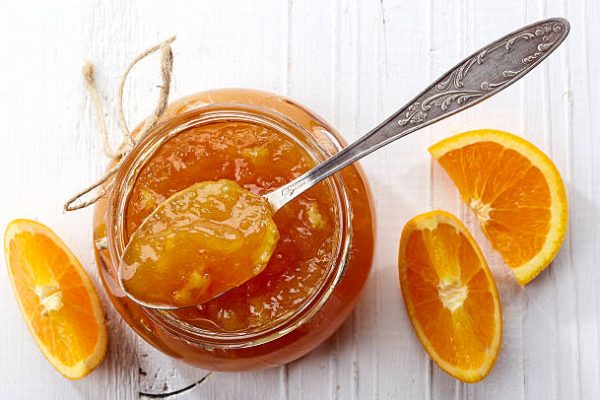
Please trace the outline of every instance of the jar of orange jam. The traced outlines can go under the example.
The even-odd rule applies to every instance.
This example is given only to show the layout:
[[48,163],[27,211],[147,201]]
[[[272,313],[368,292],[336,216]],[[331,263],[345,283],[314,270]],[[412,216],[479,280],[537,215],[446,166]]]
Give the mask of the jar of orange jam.
[[118,282],[117,270],[122,253],[131,235],[156,206],[173,194],[195,183],[226,178],[259,195],[266,193],[288,182],[338,151],[344,143],[335,130],[306,108],[278,95],[252,90],[225,89],[205,92],[186,97],[169,105],[158,125],[141,140],[122,163],[109,197],[97,202],[94,218],[94,236],[97,261],[102,282],[113,304],[129,325],[150,344],[167,354],[202,368],[226,371],[268,368],[290,362],[306,354],[328,338],[352,312],[371,269],[374,241],[374,217],[369,190],[359,167],[355,164],[318,184],[279,210],[274,216],[280,235],[278,244],[265,270],[247,282],[201,305],[170,311],[145,308],[126,297]]

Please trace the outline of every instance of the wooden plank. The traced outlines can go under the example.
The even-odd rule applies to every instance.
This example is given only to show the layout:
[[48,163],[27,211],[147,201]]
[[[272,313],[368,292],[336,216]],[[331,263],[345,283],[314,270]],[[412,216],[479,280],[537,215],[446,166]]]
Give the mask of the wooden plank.
[[[556,318],[556,334],[557,345],[553,348],[546,347],[546,351],[555,353],[558,390],[556,394],[558,398],[583,398],[580,385],[579,328],[577,312],[578,293],[576,287],[576,278],[572,255],[572,244],[573,220],[571,212],[570,225],[563,247],[548,272],[553,281],[554,299]],[[572,164],[573,157],[572,134],[572,107],[571,78],[568,47],[564,46],[544,67],[546,71],[545,84],[548,88],[544,95],[544,127],[549,131],[548,143],[551,157],[556,164],[566,184],[568,199],[572,210],[574,196]],[[563,2],[553,1],[546,5],[546,15],[567,15]],[[571,47],[574,40],[571,34],[566,45]],[[572,30],[578,29],[573,20]]]
[[564,2],[562,6],[573,27],[570,40],[573,44],[566,49],[568,66],[567,78],[568,88],[567,100],[569,104],[565,111],[568,116],[566,131],[572,153],[569,190],[570,210],[570,257],[575,278],[576,316],[566,316],[565,324],[577,324],[578,337],[579,375],[580,394],[582,398],[600,398],[600,304],[599,300],[600,280],[596,267],[600,259],[600,232],[597,228],[597,222],[600,215],[598,204],[598,189],[600,185],[599,171],[600,143],[597,133],[597,128],[600,118],[597,111],[600,106],[600,98],[592,78],[594,73],[600,66],[600,62],[594,42],[600,33],[594,18],[599,18],[598,2]]

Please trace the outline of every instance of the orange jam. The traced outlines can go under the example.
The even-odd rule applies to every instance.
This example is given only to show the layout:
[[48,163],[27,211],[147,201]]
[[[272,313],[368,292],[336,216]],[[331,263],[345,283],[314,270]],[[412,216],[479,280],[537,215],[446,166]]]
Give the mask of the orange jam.
[[[310,189],[272,215],[280,237],[264,270],[230,290],[200,305],[169,311],[157,310],[141,306],[126,296],[119,283],[117,271],[125,249],[150,214],[174,194],[205,181],[230,180],[255,195],[262,195],[283,185],[335,153],[343,145],[336,131],[307,109],[285,98],[269,93],[252,90],[225,89],[201,93],[184,98],[169,105],[158,126],[141,139],[118,171],[110,197],[101,199],[96,205],[94,235],[96,254],[101,278],[109,297],[127,324],[148,342],[165,353],[198,367],[215,370],[242,370],[266,368],[290,362],[309,352],[333,334],[350,314],[357,302],[371,268],[374,238],[374,219],[369,191],[358,165],[352,165]],[[167,260],[185,262],[201,256],[191,251],[196,245],[191,237],[182,237],[171,248],[167,242],[157,245]],[[226,273],[237,261],[231,259],[219,265]],[[201,288],[203,283],[197,276],[191,280]],[[256,256],[245,251],[243,257],[252,258]]]
[[[128,235],[135,237],[142,222],[165,199],[197,182],[225,179],[235,180],[239,185],[257,195],[264,194],[310,169],[315,163],[297,143],[272,129],[244,122],[219,122],[185,130],[159,148],[141,170],[128,202],[126,216]],[[334,256],[334,242],[337,236],[332,206],[333,197],[327,185],[319,184],[285,206],[273,216],[281,238],[264,271],[255,278],[196,308],[178,311],[178,315],[193,325],[229,331],[251,328],[277,319],[296,310],[313,291],[327,270]],[[172,276],[148,273],[136,284],[151,295],[144,299],[154,299],[165,290],[172,290],[173,280],[178,280],[178,270],[187,268],[180,256],[194,259],[192,254],[184,255],[181,250],[194,245],[182,243],[169,254],[178,252],[182,268],[172,267]],[[235,260],[227,258],[218,267],[229,272]],[[246,257],[249,249],[243,250],[239,257]],[[157,276],[158,282],[149,279],[147,275]],[[160,280],[167,278],[166,284],[160,285]],[[187,291],[187,280],[182,290]]]

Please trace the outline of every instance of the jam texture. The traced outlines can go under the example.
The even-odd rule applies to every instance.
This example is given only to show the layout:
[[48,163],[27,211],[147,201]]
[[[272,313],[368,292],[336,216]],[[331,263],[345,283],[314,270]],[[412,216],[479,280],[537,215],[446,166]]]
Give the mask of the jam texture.
[[[219,179],[233,181],[255,195],[260,195],[284,184],[311,168],[314,164],[300,144],[270,128],[246,122],[220,122],[194,127],[180,133],[161,146],[141,170],[128,204],[126,220],[131,236],[128,249],[133,248],[129,253],[139,258],[144,249],[157,260],[148,262],[153,266],[176,263],[182,267],[171,269],[172,274],[160,273],[150,267],[145,274],[136,273],[125,283],[128,291],[153,303],[174,301],[172,305],[200,304],[199,306],[173,312],[180,319],[200,328],[225,331],[244,331],[273,323],[298,309],[318,286],[333,260],[337,235],[332,193],[326,184],[319,184],[278,211],[273,217],[281,238],[273,250],[277,229],[267,223],[262,226],[248,226],[244,234],[238,227],[239,221],[228,221],[205,235],[194,236],[193,222],[206,210],[206,204],[200,204],[193,216],[180,209],[189,207],[190,197],[207,196],[206,192],[217,188],[213,185],[198,192],[198,182]],[[180,228],[174,230],[164,225],[167,214],[173,215],[173,206],[156,214],[155,208],[164,208],[166,198],[189,191],[177,205],[181,217]],[[201,246],[223,247],[215,255],[224,257],[220,263],[215,259],[204,259],[199,252]],[[144,231],[157,229],[151,248],[140,239],[140,225]],[[239,275],[240,266],[250,266],[257,259],[260,270]],[[271,256],[268,264],[259,261],[264,252]],[[209,272],[199,265],[203,262],[213,264]],[[215,282],[208,276],[216,273],[222,280]],[[130,275],[137,265],[126,265],[126,269]],[[236,287],[207,302],[211,298],[235,285]],[[249,251],[253,244],[260,251]],[[233,199],[225,206],[232,209]],[[235,283],[227,288],[227,279]],[[248,237],[254,228],[259,231]],[[150,215],[151,221],[141,223]],[[262,204],[259,197],[256,208]]]

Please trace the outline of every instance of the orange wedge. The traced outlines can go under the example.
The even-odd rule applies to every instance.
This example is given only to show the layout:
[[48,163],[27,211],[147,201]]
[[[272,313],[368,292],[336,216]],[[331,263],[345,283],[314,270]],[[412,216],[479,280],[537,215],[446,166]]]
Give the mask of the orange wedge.
[[505,132],[493,130],[476,130],[451,137],[432,146],[429,151],[450,176],[460,192],[463,200],[473,209],[485,234],[493,246],[502,256],[507,265],[511,267],[519,284],[526,285],[549,265],[559,251],[565,235],[568,217],[567,201],[564,184],[556,167],[546,155],[532,144],[521,138]]
[[454,377],[465,382],[475,382],[484,378],[491,370],[499,353],[502,327],[500,305],[496,287],[483,255],[469,232],[457,218],[445,211],[434,211],[414,217],[405,226],[401,236],[398,260],[400,283],[406,309],[416,333],[424,348],[439,367]]
[[107,336],[104,318],[99,299],[92,283],[77,259],[52,230],[41,224],[30,220],[21,219],[10,222],[5,234],[5,253],[10,279],[19,305],[30,332],[44,355],[48,360],[61,374],[70,379],[78,379],[84,377],[98,366],[105,356],[107,347]]

